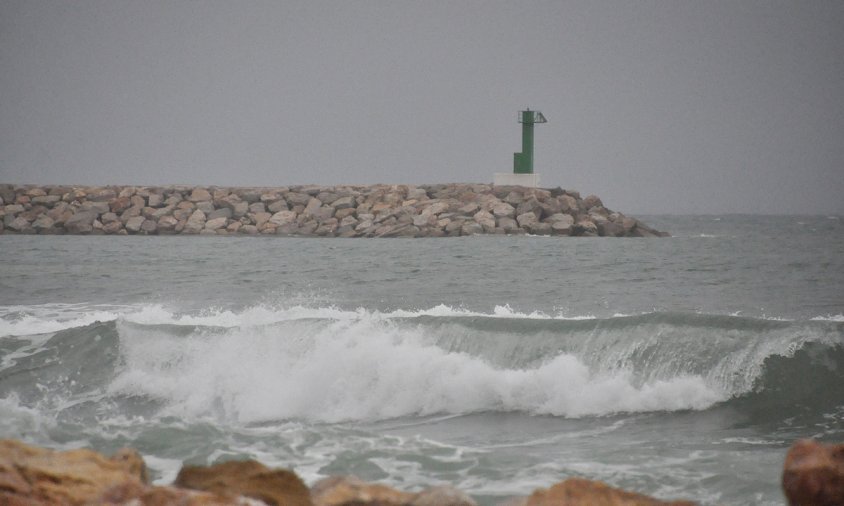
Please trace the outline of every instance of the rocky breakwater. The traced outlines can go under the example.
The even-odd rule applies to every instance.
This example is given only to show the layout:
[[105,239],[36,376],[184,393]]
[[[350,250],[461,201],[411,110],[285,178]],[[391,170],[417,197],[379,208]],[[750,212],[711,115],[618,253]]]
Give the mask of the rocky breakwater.
[[654,237],[668,235],[650,228],[638,220],[606,208],[598,197],[593,195],[582,198],[577,191],[473,184],[335,186],[299,186],[264,188],[241,188],[174,186],[149,187],[117,186],[97,187],[14,185],[0,185],[0,233],[39,234],[163,235],[167,234],[316,236],[323,237],[436,237],[484,234],[633,237]]

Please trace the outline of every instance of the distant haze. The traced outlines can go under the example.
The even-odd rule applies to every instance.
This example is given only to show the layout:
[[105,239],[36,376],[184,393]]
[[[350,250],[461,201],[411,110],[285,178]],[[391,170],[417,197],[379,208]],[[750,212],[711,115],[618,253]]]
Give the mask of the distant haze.
[[493,173],[512,171],[512,153],[520,150],[519,108],[540,109],[550,122],[536,127],[536,168],[544,184],[598,194],[608,207],[628,213],[844,213],[844,1],[722,0],[610,1],[243,1],[3,0],[0,4],[0,183],[252,185],[491,182]]

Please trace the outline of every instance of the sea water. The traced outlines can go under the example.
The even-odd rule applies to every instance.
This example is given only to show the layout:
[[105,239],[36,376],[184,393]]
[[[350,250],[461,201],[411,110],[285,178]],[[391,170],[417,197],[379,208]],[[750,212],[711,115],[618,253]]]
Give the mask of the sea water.
[[0,436],[58,449],[89,447],[108,453],[127,445],[142,452],[156,483],[169,484],[184,463],[205,465],[232,459],[254,458],[270,466],[292,468],[309,484],[328,475],[350,474],[410,491],[448,482],[486,505],[578,475],[662,498],[687,498],[706,504],[783,504],[779,481],[785,451],[796,438],[844,441],[844,222],[836,216],[654,216],[644,221],[674,236],[661,239],[636,239],[478,236],[428,239],[304,239],[265,237],[144,237],[0,236]]

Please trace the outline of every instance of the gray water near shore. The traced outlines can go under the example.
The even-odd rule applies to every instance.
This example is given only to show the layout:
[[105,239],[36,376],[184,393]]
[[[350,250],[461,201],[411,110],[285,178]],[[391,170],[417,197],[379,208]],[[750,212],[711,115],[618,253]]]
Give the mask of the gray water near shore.
[[329,474],[353,474],[408,490],[449,482],[488,505],[577,474],[664,498],[688,498],[707,504],[783,504],[778,477],[786,449],[796,437],[844,440],[844,224],[839,216],[653,216],[643,221],[674,236],[666,239],[634,239],[476,236],[455,238],[366,240],[229,237],[136,237],[0,236],[0,435],[56,448],[91,446],[106,453],[126,444],[140,449],[159,483],[171,481],[183,462],[203,464],[231,458],[256,458],[269,465],[293,468],[309,483]]

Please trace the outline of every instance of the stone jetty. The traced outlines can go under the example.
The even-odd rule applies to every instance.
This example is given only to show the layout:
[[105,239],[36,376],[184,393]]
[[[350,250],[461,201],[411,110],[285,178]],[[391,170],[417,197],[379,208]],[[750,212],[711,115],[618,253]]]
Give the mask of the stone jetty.
[[559,188],[551,189],[452,183],[427,185],[303,186],[248,188],[189,186],[89,186],[0,184],[0,234],[25,234],[158,235],[179,234],[210,235],[264,235],[318,237],[446,237],[485,234],[626,237],[657,237],[668,235],[653,229],[636,219],[608,209],[596,195],[582,198],[578,192]]

